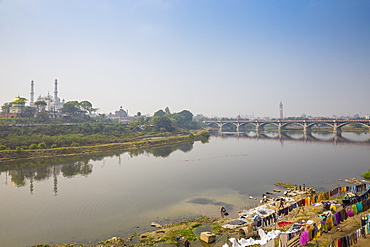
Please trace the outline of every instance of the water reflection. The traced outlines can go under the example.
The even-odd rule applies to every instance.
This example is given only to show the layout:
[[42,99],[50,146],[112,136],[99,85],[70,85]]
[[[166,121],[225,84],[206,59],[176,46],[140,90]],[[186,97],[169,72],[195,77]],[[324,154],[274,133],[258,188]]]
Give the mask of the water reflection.
[[[259,139],[266,139],[283,141],[285,140],[290,141],[313,142],[331,142],[337,144],[337,143],[356,144],[356,145],[361,144],[370,145],[370,136],[367,132],[357,133],[339,133],[333,134],[333,132],[326,131],[314,132],[306,132],[292,131],[286,132],[272,131],[258,132],[252,131],[247,132],[223,132],[221,133],[217,132],[213,133],[213,134],[222,138],[226,138],[230,136],[242,138]],[[346,137],[351,135],[351,138]],[[355,136],[355,138],[352,137]]]
[[183,151],[185,153],[191,151],[193,147],[193,142],[189,143],[184,143],[178,144],[174,146],[168,146],[158,147],[147,150],[137,150],[129,151],[128,153],[131,157],[138,156],[144,154],[151,154],[155,157],[161,157],[165,158],[167,157],[173,152],[177,150]]
[[[10,162],[0,167],[0,174],[5,173],[6,180],[4,184],[8,185],[8,178],[12,184],[17,187],[23,187],[29,184],[30,190],[30,194],[33,194],[34,190],[34,181],[43,181],[53,178],[53,186],[54,196],[58,195],[58,176],[61,175],[66,178],[73,178],[77,176],[89,176],[93,170],[93,166],[90,162],[104,160],[105,157],[118,157],[120,164],[121,162],[121,157],[125,152],[118,152],[116,151],[111,153],[97,154],[86,156],[60,157],[52,159],[39,160],[35,161],[27,161],[22,163],[18,162],[16,163]],[[185,153],[191,151],[194,143],[183,143],[172,146],[165,146],[153,148],[146,150],[131,150],[126,153],[131,157],[135,157],[141,155],[152,155],[155,157],[161,157],[166,158],[174,151],[179,150]]]

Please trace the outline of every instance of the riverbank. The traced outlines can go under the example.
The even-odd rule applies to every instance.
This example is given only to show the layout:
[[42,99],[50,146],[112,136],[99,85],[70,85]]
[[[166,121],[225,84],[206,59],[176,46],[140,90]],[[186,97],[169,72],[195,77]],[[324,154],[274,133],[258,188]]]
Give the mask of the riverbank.
[[[212,218],[204,216],[200,216],[197,218],[183,220],[162,226],[157,223],[152,222],[153,231],[139,234],[135,233],[125,238],[114,237],[91,246],[97,247],[124,246],[136,247],[141,246],[183,246],[185,240],[190,241],[192,247],[200,247],[205,246],[220,247],[227,243],[231,247],[231,243],[227,240],[231,238],[239,239],[245,237],[246,226],[239,223],[240,221],[249,222],[254,222],[250,214],[248,218],[233,219],[226,216],[218,218]],[[267,232],[274,230],[285,232],[292,228],[292,224],[297,224],[309,228],[321,224],[321,216],[329,212],[333,214],[342,210],[343,199],[351,193],[340,193],[333,195],[337,188],[336,188],[326,194],[331,195],[319,203],[311,203],[294,208],[289,214],[280,215],[276,223],[263,226],[262,228]],[[317,246],[326,247],[335,240],[351,234],[361,227],[361,221],[363,216],[370,213],[370,208],[362,212],[358,212],[344,221],[333,227],[326,232],[322,232],[320,236],[309,242],[306,246]],[[299,186],[292,190],[288,190],[290,195],[288,199],[284,203],[283,208],[313,197],[322,195],[323,193],[316,193],[314,188],[307,188]],[[276,213],[281,209],[281,205],[274,199],[288,196],[282,191],[277,189],[273,192],[269,193],[266,199],[262,201],[258,207],[247,210],[252,211],[258,209],[271,210]],[[201,232],[212,232],[216,236],[216,241],[208,244],[199,240],[199,236]],[[370,239],[360,237],[357,243],[350,245],[355,247],[366,246],[370,246]],[[87,246],[82,244],[61,244],[54,247],[68,247]],[[362,186],[358,194],[362,195],[367,192],[365,188],[367,186]],[[323,205],[328,202],[332,203],[330,209],[325,210]],[[282,188],[293,188],[294,186],[281,183]],[[246,210],[241,210],[238,215],[247,215]],[[33,247],[52,247],[48,245],[37,245]],[[278,246],[279,238],[275,239],[275,246]],[[285,224],[277,224],[277,222],[284,223]],[[267,214],[260,217],[266,217]]]
[[209,132],[200,131],[187,134],[169,135],[162,136],[144,137],[136,138],[126,142],[103,144],[98,144],[94,146],[65,147],[58,148],[44,149],[20,150],[0,150],[0,165],[2,164],[37,159],[44,159],[67,156],[82,155],[115,151],[125,151],[141,149],[145,149],[181,143],[197,141],[207,141],[209,136]]

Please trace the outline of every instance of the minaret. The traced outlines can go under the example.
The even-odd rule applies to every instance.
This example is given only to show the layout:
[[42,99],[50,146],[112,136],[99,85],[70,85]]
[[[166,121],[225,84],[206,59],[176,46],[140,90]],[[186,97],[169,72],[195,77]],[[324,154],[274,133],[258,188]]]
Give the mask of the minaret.
[[58,83],[56,78],[55,80],[55,84],[54,99],[55,104],[56,103],[58,98],[58,94],[57,87]]
[[54,111],[55,111],[59,110],[59,106],[58,93],[57,87],[58,83],[56,78],[55,80],[55,84],[54,99],[54,105],[53,103],[54,107]]
[[31,83],[31,87],[30,98],[30,106],[33,107],[34,105],[34,82],[32,79]]
[[280,115],[280,119],[283,119],[283,105],[281,101],[279,105]]

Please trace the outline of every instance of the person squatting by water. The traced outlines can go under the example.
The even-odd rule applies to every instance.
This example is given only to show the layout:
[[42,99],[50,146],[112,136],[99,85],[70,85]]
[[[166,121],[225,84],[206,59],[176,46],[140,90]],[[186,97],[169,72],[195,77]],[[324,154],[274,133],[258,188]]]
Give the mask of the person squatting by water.
[[225,207],[222,206],[220,209],[221,216],[223,219],[225,215],[226,217],[228,214],[225,208]]

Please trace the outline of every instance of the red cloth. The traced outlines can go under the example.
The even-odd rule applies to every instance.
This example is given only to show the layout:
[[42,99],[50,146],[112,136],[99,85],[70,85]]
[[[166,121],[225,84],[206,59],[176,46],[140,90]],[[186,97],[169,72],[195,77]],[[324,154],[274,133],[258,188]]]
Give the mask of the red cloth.
[[293,224],[293,222],[278,222],[278,226],[281,227],[289,224]]

